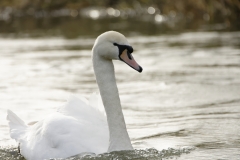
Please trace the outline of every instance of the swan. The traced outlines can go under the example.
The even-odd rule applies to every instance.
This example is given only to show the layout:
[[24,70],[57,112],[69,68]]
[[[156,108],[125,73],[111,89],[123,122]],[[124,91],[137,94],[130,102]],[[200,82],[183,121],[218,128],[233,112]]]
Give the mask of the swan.
[[124,62],[131,67],[139,72],[142,72],[142,68],[134,59],[132,55],[133,49],[123,34],[115,31],[108,31],[98,36],[92,49],[92,60],[94,72],[99,89],[103,105],[105,110],[105,115],[100,111],[96,102],[97,96],[93,93],[88,102],[84,97],[71,96],[66,103],[58,109],[58,111],[31,125],[27,124],[14,113],[10,110],[7,110],[7,118],[10,130],[10,137],[18,141],[20,153],[28,160],[40,160],[54,158],[66,158],[81,153],[91,152],[97,154],[114,151],[127,150],[133,150],[133,148],[127,131],[121,105],[115,78],[114,67],[112,60],[119,60]]

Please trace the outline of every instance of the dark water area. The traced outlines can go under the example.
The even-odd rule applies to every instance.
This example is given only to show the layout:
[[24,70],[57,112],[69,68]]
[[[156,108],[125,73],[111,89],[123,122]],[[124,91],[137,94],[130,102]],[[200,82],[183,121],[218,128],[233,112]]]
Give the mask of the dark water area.
[[[24,37],[28,36],[32,37],[53,36],[62,36],[66,38],[76,38],[80,36],[92,36],[94,37],[108,30],[116,30],[124,34],[133,35],[145,35],[174,34],[189,31],[217,31],[221,32],[232,31],[236,31],[240,29],[240,24],[237,19],[240,8],[231,6],[232,5],[240,5],[239,3],[234,2],[229,6],[225,4],[226,2],[217,2],[207,4],[206,2],[196,3],[191,2],[181,3],[179,2],[167,4],[170,6],[162,6],[165,2],[161,5],[156,2],[155,5],[150,3],[143,4],[136,2],[131,5],[110,7],[104,6],[89,6],[81,8],[74,7],[50,8],[43,8],[26,6],[25,8],[7,7],[0,8],[0,34],[7,36],[10,34],[16,37]],[[215,4],[220,6],[215,9],[210,6]],[[44,2],[46,6],[48,6],[47,2]]]
[[101,33],[110,30],[116,30],[124,34],[139,34],[152,35],[161,33],[161,34],[173,32],[180,32],[182,28],[176,28],[175,30],[171,31],[168,26],[164,24],[160,25],[160,26],[151,22],[144,22],[134,19],[135,18],[125,20],[120,18],[110,19],[102,19],[94,20],[87,18],[61,18],[45,19],[41,19],[27,18],[19,19],[11,23],[2,23],[0,27],[3,35],[9,36],[9,34],[18,37],[27,37],[25,36],[35,37],[62,36],[66,38],[76,38],[80,36],[90,36],[95,37]]

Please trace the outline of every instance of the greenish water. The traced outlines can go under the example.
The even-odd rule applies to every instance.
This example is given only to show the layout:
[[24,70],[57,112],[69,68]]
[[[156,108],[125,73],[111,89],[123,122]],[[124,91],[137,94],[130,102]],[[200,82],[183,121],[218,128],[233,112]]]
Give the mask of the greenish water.
[[[240,32],[185,32],[174,34],[167,34],[161,35],[152,33],[151,35],[124,31],[134,49],[134,57],[144,69],[143,73],[139,74],[126,65],[120,62],[115,62],[116,76],[124,113],[129,134],[133,145],[136,151],[130,152],[109,153],[90,158],[94,159],[100,158],[137,159],[165,159],[172,158],[180,160],[197,159],[201,160],[224,159],[238,160],[240,156],[240,49]],[[57,110],[58,106],[62,105],[70,94],[82,95],[88,97],[93,92],[98,91],[93,72],[91,61],[91,49],[98,31],[93,34],[86,35],[70,39],[65,36],[30,36],[19,37],[15,35],[3,34],[0,38],[0,127],[0,155],[1,159],[21,159],[17,154],[17,144],[10,138],[6,118],[6,110],[11,109],[27,122],[41,119],[44,115],[49,114]],[[71,159],[76,159],[80,157],[89,159],[88,155],[80,155]]]

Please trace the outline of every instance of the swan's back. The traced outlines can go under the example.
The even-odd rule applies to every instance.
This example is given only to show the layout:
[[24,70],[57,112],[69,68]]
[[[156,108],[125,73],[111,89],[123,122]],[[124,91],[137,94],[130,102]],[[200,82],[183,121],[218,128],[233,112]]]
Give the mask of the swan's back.
[[[17,140],[20,144],[21,153],[26,159],[33,160],[39,160],[53,158],[64,158],[81,153],[86,152],[101,153],[106,152],[108,148],[108,144],[109,136],[107,123],[106,118],[102,112],[98,109],[96,107],[93,102],[97,101],[96,95],[90,98],[92,103],[89,105],[86,100],[73,96],[71,96],[66,104],[60,108],[57,112],[46,117],[32,126],[25,127],[21,127],[14,125],[10,125],[11,137]],[[8,116],[9,124],[12,123],[13,118],[10,113]],[[17,133],[21,133],[21,136],[11,136]],[[20,128],[20,130],[16,132],[17,129]]]

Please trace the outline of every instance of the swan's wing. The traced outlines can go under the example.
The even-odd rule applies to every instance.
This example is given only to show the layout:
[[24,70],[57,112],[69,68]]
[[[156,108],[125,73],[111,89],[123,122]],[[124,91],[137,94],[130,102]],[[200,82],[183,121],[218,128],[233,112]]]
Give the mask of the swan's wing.
[[58,112],[59,112],[66,115],[76,116],[76,114],[83,113],[87,110],[89,109],[88,101],[83,97],[78,97],[74,95],[70,95],[67,101],[64,105],[59,107]]
[[16,140],[17,141],[19,141],[25,133],[28,126],[24,123],[24,121],[20,119],[17,115],[10,110],[7,110],[7,118],[10,130],[10,137]]
[[20,142],[21,153],[26,159],[35,160],[49,159],[53,157],[56,158],[64,158],[78,154],[83,152],[87,152],[102,153],[107,151],[109,138],[107,125],[100,120],[97,121],[98,117],[93,116],[87,117],[81,114],[76,117],[58,112],[57,112],[45,117],[34,125],[29,127],[28,128],[26,135],[21,144]]
[[103,104],[100,94],[94,93],[93,92],[89,98],[89,105],[91,106],[100,112],[105,116],[106,116],[105,110]]
[[59,108],[58,112],[52,114],[39,121],[33,125],[28,126],[19,118],[12,112],[8,110],[8,117],[10,128],[11,133],[11,137],[17,140],[20,144],[21,154],[27,159],[33,160],[37,160],[48,159],[52,157],[59,158],[64,158],[83,152],[93,152],[99,154],[107,151],[108,145],[109,135],[107,121],[105,116],[94,107],[90,106],[88,101],[84,97],[70,96],[66,104]]
[[[93,118],[91,119],[106,119],[105,112],[100,96],[95,93],[94,93],[90,96],[89,101],[86,98],[74,95],[71,95],[66,103],[58,109],[58,113],[59,112],[63,114],[75,117],[79,117],[80,114],[81,116],[82,120],[85,116],[87,120],[88,118],[89,120],[89,116]],[[94,118],[95,117],[97,118]]]
[[[46,117],[43,121],[40,121],[31,128],[32,135],[29,134],[28,138],[32,140],[33,143],[26,142],[31,145],[29,146],[34,146],[31,152],[38,153],[45,153],[45,155],[42,155],[41,159],[53,157],[58,158],[64,158],[83,152],[93,152],[99,154],[107,151],[109,137],[107,121],[105,116],[98,110],[94,107],[90,106],[88,101],[85,98],[71,95],[66,103],[58,109],[58,112]],[[26,156],[30,150],[26,150]],[[39,154],[36,158],[41,156]],[[33,156],[36,154],[32,154]]]

